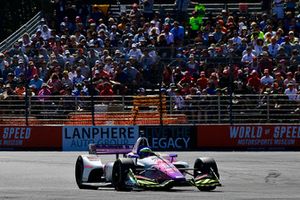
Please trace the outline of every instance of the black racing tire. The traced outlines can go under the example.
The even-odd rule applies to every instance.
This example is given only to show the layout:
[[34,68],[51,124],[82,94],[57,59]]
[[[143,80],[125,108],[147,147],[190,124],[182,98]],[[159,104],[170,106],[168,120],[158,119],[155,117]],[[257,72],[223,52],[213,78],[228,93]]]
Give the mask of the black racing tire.
[[84,185],[82,181],[84,166],[82,156],[79,156],[77,159],[75,166],[75,177],[77,185],[80,189],[96,189],[98,188],[94,186]]
[[112,183],[116,191],[130,191],[133,189],[131,188],[126,186],[125,183],[129,169],[131,169],[133,170],[135,165],[134,164],[133,160],[128,158],[123,158],[116,160],[114,163],[112,173]]
[[[220,177],[217,165],[214,159],[209,157],[199,157],[201,158],[197,158],[194,164],[194,177],[195,179],[198,175],[205,174],[209,174],[213,176],[217,176],[218,180]],[[217,187],[215,186],[208,186],[204,187],[199,187],[197,188],[201,191],[210,191],[215,189]],[[213,173],[212,171],[213,169]]]

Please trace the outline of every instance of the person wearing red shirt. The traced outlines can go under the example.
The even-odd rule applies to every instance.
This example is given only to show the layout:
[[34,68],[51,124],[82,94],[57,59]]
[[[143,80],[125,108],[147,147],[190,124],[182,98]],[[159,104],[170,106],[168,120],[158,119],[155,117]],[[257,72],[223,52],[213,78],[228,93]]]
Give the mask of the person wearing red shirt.
[[259,93],[261,87],[261,83],[260,79],[256,70],[253,70],[250,75],[252,76],[248,79],[248,81],[247,85],[249,89],[255,93]]
[[200,74],[200,77],[197,79],[196,84],[201,91],[207,88],[208,86],[208,80],[205,75],[205,73],[203,70]]
[[111,84],[109,82],[105,82],[103,85],[105,86],[103,88],[100,92],[100,96],[107,96],[114,95],[114,92],[113,92]]
[[186,71],[183,73],[184,75],[178,83],[177,85],[182,88],[183,88],[184,83],[185,84],[189,84],[187,85],[193,84],[194,80],[194,79],[191,74],[187,71]]

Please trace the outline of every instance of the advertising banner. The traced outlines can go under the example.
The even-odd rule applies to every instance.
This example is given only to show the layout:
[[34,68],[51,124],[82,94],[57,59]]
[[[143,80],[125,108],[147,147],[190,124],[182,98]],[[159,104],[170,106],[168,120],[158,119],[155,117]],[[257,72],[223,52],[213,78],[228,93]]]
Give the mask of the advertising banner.
[[268,150],[285,149],[300,149],[300,125],[206,125],[202,126],[197,126],[197,148],[207,148],[214,149],[218,148],[225,149],[251,149],[255,150],[264,149]]
[[63,151],[87,151],[89,144],[116,145],[131,145],[135,143],[139,135],[138,126],[64,126],[62,135],[63,145]]
[[63,128],[53,126],[49,127],[45,127],[41,126],[37,127],[29,126],[0,126],[0,149],[5,150],[10,150],[8,149],[15,150],[61,150],[62,143],[61,130]]
[[140,135],[147,137],[151,147],[155,150],[163,151],[166,150],[178,151],[189,150],[194,150],[196,142],[196,132],[194,127],[192,126],[140,126]]

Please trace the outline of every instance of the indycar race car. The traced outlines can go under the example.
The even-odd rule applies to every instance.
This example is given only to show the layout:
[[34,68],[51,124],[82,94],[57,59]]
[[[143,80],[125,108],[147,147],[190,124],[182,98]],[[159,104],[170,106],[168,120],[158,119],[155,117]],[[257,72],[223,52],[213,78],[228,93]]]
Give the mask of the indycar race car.
[[[80,155],[76,161],[75,172],[76,183],[80,189],[95,189],[102,187],[112,186],[118,191],[130,191],[134,189],[163,190],[168,190],[175,186],[194,186],[203,191],[209,191],[214,190],[217,186],[221,186],[219,179],[220,178],[216,162],[212,158],[206,157],[197,158],[194,163],[194,167],[190,168],[187,162],[179,161],[176,160],[177,154],[167,154],[165,155],[153,152],[149,146],[148,140],[144,137],[139,137],[132,149],[125,146],[107,146],[91,144],[89,146],[89,155]],[[103,164],[100,156],[105,154],[116,154],[116,160]],[[123,158],[119,158],[119,154],[123,154]]]

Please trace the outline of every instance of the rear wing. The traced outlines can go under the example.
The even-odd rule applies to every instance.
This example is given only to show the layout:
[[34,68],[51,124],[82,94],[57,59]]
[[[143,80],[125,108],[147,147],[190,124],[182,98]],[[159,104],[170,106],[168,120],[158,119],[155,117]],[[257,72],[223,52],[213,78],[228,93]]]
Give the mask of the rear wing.
[[93,144],[89,144],[89,154],[100,155],[108,155],[115,154],[117,159],[119,156],[119,154],[123,154],[123,156],[124,156],[129,153],[132,152],[133,145],[111,145]]

